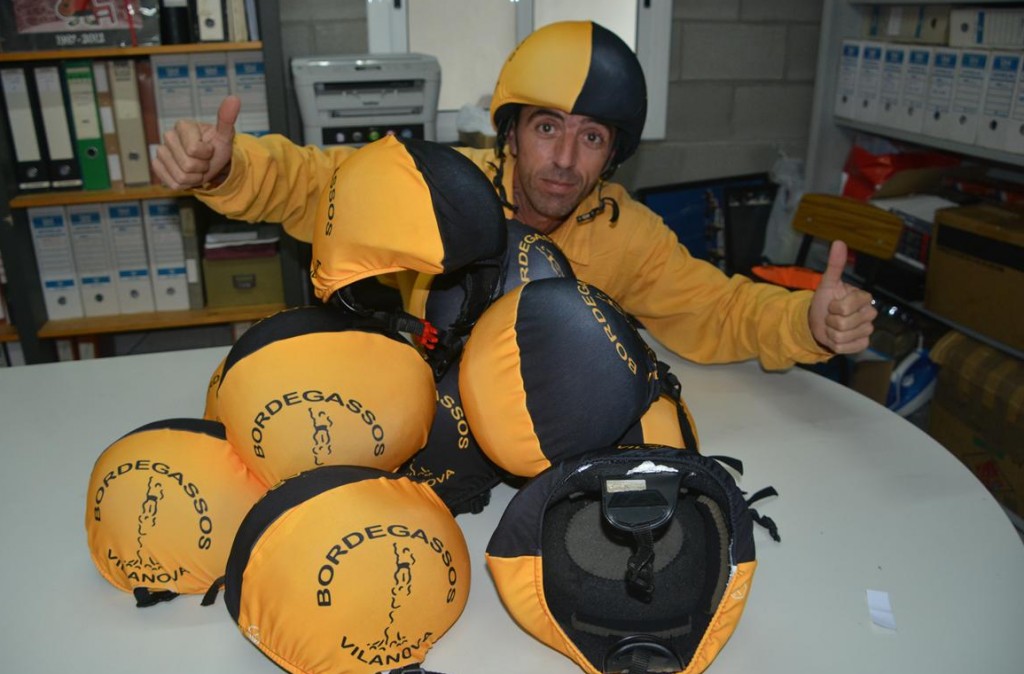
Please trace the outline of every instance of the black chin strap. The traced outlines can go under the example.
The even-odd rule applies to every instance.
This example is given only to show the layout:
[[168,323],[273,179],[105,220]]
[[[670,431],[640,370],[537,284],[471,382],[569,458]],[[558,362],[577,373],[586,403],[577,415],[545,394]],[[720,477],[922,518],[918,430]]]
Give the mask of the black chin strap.
[[141,608],[145,608],[153,606],[160,603],[172,600],[178,596],[178,593],[168,590],[151,591],[146,588],[138,587],[133,589],[133,595],[136,601],[136,607]]

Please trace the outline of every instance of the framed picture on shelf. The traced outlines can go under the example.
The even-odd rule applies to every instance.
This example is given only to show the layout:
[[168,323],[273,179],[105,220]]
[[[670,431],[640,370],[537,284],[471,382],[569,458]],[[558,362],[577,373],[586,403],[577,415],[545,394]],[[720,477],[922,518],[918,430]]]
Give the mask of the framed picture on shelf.
[[160,45],[160,23],[159,0],[6,0],[0,4],[0,48],[5,52],[108,47],[147,46]]

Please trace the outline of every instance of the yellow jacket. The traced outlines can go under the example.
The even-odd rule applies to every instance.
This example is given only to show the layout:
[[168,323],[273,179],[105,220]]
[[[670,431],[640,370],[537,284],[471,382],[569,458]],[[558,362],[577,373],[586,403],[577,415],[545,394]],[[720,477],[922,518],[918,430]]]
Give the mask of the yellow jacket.
[[[611,207],[587,222],[578,222],[575,217],[598,206],[596,191],[586,198],[567,222],[549,234],[569,259],[578,278],[604,290],[629,313],[635,316],[658,341],[682,357],[701,363],[731,362],[757,357],[766,369],[783,369],[797,362],[820,362],[832,355],[817,345],[810,332],[807,316],[812,294],[806,291],[791,292],[738,275],[728,277],[706,261],[694,259],[659,217],[634,199],[619,184],[607,183],[601,195],[615,199],[621,212],[617,221],[611,223]],[[216,188],[195,191],[195,195],[215,210],[238,220],[280,222],[288,233],[302,241],[311,242],[318,201],[337,164],[341,163],[356,149],[347,147],[330,148],[300,147],[278,134],[256,138],[240,134],[235,137],[231,171],[226,180]],[[493,151],[464,148],[459,150],[477,164],[493,180],[497,164]],[[505,158],[504,183],[506,194],[513,194],[514,158]]]

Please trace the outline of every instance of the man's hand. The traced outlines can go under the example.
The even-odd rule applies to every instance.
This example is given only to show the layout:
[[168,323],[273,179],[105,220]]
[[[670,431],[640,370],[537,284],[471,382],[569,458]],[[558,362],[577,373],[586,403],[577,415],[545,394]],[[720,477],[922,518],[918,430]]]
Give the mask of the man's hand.
[[868,348],[869,337],[873,330],[873,321],[877,314],[870,293],[844,283],[841,278],[847,257],[847,247],[845,243],[837,240],[832,243],[829,254],[828,265],[814,294],[808,316],[811,332],[817,342],[823,347],[837,354],[856,353]]
[[241,106],[240,100],[235,96],[227,96],[220,106],[216,125],[202,123],[195,120],[179,120],[172,129],[164,133],[164,143],[158,147],[153,164],[154,170],[165,186],[174,189],[189,189],[207,184],[228,171],[232,154],[232,143],[235,133],[235,125]]

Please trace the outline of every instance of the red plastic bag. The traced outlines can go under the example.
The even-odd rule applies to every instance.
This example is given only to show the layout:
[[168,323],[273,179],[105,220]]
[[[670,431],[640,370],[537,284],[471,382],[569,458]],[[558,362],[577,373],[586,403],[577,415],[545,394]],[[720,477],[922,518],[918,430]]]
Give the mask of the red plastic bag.
[[954,156],[934,151],[906,151],[894,146],[891,151],[873,153],[856,143],[852,146],[844,167],[844,183],[841,195],[863,201],[868,201],[883,184],[895,174],[906,170],[955,166],[960,163],[960,159]]

